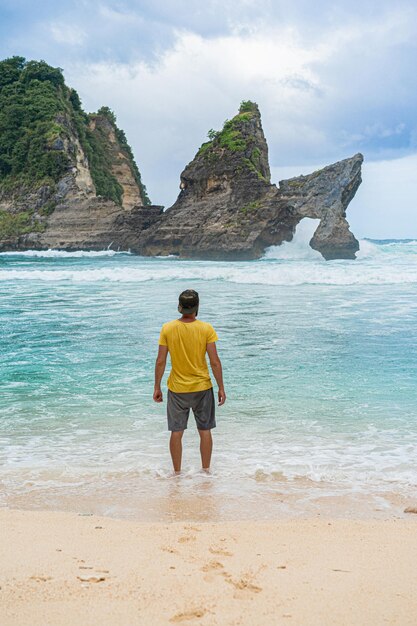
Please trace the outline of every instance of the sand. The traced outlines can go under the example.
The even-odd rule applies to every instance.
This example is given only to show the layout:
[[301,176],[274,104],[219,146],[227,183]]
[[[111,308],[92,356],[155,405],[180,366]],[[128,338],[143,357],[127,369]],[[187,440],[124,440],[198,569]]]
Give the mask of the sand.
[[193,624],[226,626],[291,624],[296,625],[416,625],[417,618],[417,517],[404,520],[304,520],[265,522],[169,523],[144,523],[63,512],[0,510],[0,625],[5,626],[87,626],[91,625],[110,626]]

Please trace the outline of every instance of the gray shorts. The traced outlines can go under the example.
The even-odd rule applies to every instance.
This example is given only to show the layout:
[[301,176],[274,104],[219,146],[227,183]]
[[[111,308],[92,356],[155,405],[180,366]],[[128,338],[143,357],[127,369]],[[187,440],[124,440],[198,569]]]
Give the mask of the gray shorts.
[[205,390],[187,393],[178,393],[168,390],[167,408],[168,430],[175,432],[186,430],[190,411],[192,409],[197,424],[197,428],[201,430],[208,430],[216,427],[215,416],[215,405],[213,388]]

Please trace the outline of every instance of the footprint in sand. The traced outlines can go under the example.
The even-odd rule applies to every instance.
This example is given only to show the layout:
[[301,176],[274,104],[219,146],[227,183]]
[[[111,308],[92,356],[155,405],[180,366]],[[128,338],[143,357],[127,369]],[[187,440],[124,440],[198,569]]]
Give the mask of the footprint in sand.
[[206,572],[214,571],[215,570],[220,571],[218,570],[223,570],[224,567],[223,564],[218,561],[213,560],[205,564],[201,569],[201,571]]
[[160,549],[165,552],[172,553],[177,553],[177,550],[170,546],[162,546]]
[[77,579],[81,581],[82,582],[93,583],[97,583],[105,581],[107,579],[103,576],[77,576]]
[[262,592],[262,587],[255,584],[249,579],[244,576],[237,580],[233,580],[232,578],[226,578],[226,581],[234,586],[237,590],[247,590],[256,593]]
[[215,578],[214,574],[220,574],[224,576],[229,576],[224,571],[224,565],[220,562],[215,560],[211,560],[202,567],[201,566],[201,571],[205,572],[206,576],[203,577],[206,582],[213,582]]
[[50,580],[52,580],[52,577],[50,576],[37,575],[34,575],[30,576],[31,581],[32,580],[36,580],[38,582],[47,582]]
[[207,613],[207,609],[195,609],[187,611],[184,612],[180,612],[171,617],[169,621],[172,622],[177,623],[185,621],[199,619],[203,617]]
[[254,581],[256,575],[250,572],[245,573],[237,579],[234,579],[229,573],[225,571],[222,563],[218,561],[213,560],[205,564],[201,569],[202,571],[207,573],[207,575],[204,579],[208,582],[212,582],[214,577],[209,574],[219,573],[224,579],[228,583],[238,590],[246,590],[254,593],[258,593],[262,591],[262,587],[258,586]]
[[180,543],[184,543],[197,540],[196,539],[196,536],[190,535],[186,535],[188,536],[183,536],[178,539],[179,544]]
[[228,556],[229,557],[233,556],[233,553],[229,552],[227,549],[220,547],[216,546],[213,546],[209,547],[209,552],[216,555]]
[[242,591],[249,591],[255,593],[260,593],[263,589],[256,582],[256,574],[262,569],[264,569],[265,565],[263,565],[254,573],[249,571],[242,574],[239,578],[235,579],[228,575],[225,575],[225,581],[232,585],[236,589]]
[[201,532],[201,528],[195,526],[189,525],[187,525],[182,528],[185,530],[189,530],[197,532]]

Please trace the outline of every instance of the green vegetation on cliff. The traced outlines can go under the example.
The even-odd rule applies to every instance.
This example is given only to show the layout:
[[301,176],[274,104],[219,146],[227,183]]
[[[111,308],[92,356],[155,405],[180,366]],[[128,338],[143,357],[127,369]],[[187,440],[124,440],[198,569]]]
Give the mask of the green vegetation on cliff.
[[[111,156],[108,150],[107,141],[107,135],[98,129],[92,130],[91,125],[91,121],[97,117],[93,114],[86,114],[81,112],[75,116],[75,122],[79,139],[88,160],[91,176],[95,186],[97,195],[110,199],[120,205],[122,204],[123,189],[112,172],[112,165]],[[112,121],[115,125],[115,119],[113,115]],[[105,108],[103,106],[99,113]]]
[[45,62],[26,61],[21,57],[13,57],[0,63],[0,184],[10,186],[14,183],[30,182],[35,183],[45,179],[56,181],[64,174],[68,167],[68,156],[54,147],[54,142],[61,132],[60,125],[54,121],[59,113],[68,109],[68,102],[61,69],[49,67]]
[[127,141],[124,131],[117,127],[115,113],[108,107],[102,106],[96,114],[88,114],[89,125],[85,128],[85,133],[80,129],[79,133],[83,134],[83,143],[90,165],[91,174],[98,194],[112,199],[121,205],[123,189],[111,171],[113,163],[111,156],[111,148],[109,144],[108,136],[103,127],[99,122],[102,117],[110,124],[114,132],[122,153],[126,156],[129,162],[133,176],[139,188],[144,206],[152,204],[147,193],[146,187],[142,182],[140,173],[135,161],[131,148]]
[[242,157],[241,166],[246,168],[255,173],[264,180],[260,166],[260,150],[254,145],[254,138],[249,129],[249,123],[259,112],[257,104],[250,101],[242,101],[237,115],[231,119],[225,121],[221,131],[209,130],[208,135],[209,141],[202,144],[197,154],[203,156],[207,161],[212,162],[216,161],[224,150]]
[[13,214],[3,210],[0,210],[0,236],[5,238],[17,236],[31,232],[42,232],[45,228],[45,223],[34,219],[33,210],[23,211]]
[[[94,115],[88,115],[82,109],[80,100],[76,91],[66,86],[61,69],[52,67],[43,61],[27,61],[22,57],[16,56],[0,62],[0,193],[21,189],[28,191],[47,185],[51,188],[74,166],[74,136],[78,138],[88,159],[91,174],[97,194],[121,204],[123,190],[113,173],[111,160],[103,137],[89,127]],[[115,116],[107,107],[103,107],[96,115],[106,115],[111,122],[122,152],[126,155],[145,204],[150,204],[130,147],[123,132],[117,128]],[[16,227],[21,233],[28,224],[22,225],[27,216],[16,221]],[[4,216],[0,221],[0,232],[6,221]],[[14,228],[7,217],[8,231]]]

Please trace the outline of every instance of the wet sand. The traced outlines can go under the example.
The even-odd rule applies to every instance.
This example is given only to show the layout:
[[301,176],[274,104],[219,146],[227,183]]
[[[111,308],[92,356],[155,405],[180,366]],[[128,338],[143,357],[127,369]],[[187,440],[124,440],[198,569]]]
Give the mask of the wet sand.
[[140,522],[219,522],[239,520],[252,521],[269,521],[317,517],[345,519],[405,519],[404,508],[417,504],[417,493],[415,488],[392,491],[385,489],[361,491],[345,484],[317,482],[301,477],[290,480],[280,475],[272,479],[258,471],[255,480],[244,476],[226,483],[223,476],[198,472],[173,476],[171,472],[158,476],[151,474],[145,475],[135,472],[119,472],[85,476],[78,483],[59,481],[54,473],[43,472],[34,479],[22,473],[14,476],[13,481],[4,477],[0,484],[0,508],[51,511],[81,512],[121,519],[128,519]]
[[417,610],[415,584],[417,577],[417,515],[411,515],[405,519],[369,520],[309,518],[293,520],[255,521],[148,523],[73,513],[2,509],[0,513],[0,623],[4,626],[130,625],[197,624],[202,626],[291,624],[304,626],[397,624],[415,626]]

